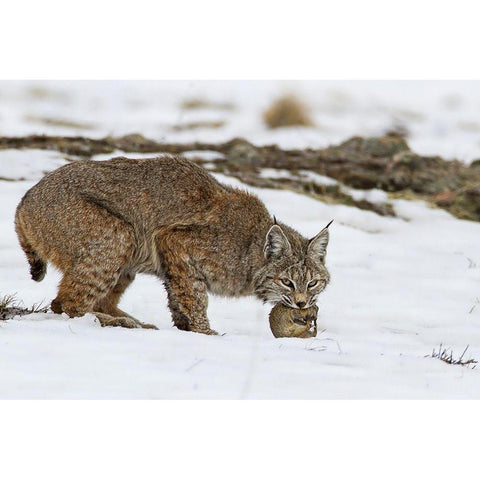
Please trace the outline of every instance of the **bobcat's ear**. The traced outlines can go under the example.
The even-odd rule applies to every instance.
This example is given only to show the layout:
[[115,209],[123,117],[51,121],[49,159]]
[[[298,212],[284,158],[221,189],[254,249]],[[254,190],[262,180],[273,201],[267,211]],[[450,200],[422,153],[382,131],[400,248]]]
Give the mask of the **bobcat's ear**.
[[325,228],[321,230],[319,234],[318,234],[310,240],[307,251],[307,255],[322,262],[326,261],[325,260],[326,254],[326,249],[328,244],[329,238],[329,234],[328,227],[333,222],[330,222]]
[[276,224],[271,227],[266,236],[266,239],[264,247],[264,254],[265,258],[269,260],[273,258],[279,258],[291,252],[291,247],[290,243],[285,235],[282,230],[281,227]]

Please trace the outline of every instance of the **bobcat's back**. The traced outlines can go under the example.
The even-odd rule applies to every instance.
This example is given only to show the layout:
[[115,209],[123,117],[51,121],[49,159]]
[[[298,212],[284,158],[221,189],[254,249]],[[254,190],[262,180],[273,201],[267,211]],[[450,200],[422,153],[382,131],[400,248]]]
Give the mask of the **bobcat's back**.
[[70,200],[80,198],[102,207],[131,224],[140,224],[145,228],[182,221],[198,216],[212,208],[215,200],[231,191],[228,187],[221,185],[207,171],[186,159],[168,156],[148,159],[133,160],[121,157],[106,161],[80,161],[65,166],[47,175],[25,195],[23,202],[33,204],[38,208],[43,203],[50,209],[52,203],[66,204]]
[[[165,156],[156,158],[132,160],[121,157],[106,161],[80,161],[62,167],[48,174],[25,195],[17,210],[16,222],[19,238],[26,238],[21,247],[37,252],[39,257],[51,259],[56,265],[61,264],[68,251],[74,251],[73,243],[82,237],[98,244],[101,232],[108,224],[115,234],[110,240],[110,248],[115,248],[122,236],[132,237],[134,244],[134,262],[145,264],[139,271],[158,271],[157,247],[154,243],[165,229],[180,228],[192,230],[192,242],[202,248],[204,255],[220,255],[225,251],[225,264],[232,260],[232,256],[240,261],[245,257],[252,242],[252,236],[262,228],[261,243],[271,220],[264,205],[255,197],[247,193],[221,184],[203,168],[182,157]],[[210,229],[208,238],[194,230],[202,227]],[[37,270],[42,270],[37,260],[32,258]]]

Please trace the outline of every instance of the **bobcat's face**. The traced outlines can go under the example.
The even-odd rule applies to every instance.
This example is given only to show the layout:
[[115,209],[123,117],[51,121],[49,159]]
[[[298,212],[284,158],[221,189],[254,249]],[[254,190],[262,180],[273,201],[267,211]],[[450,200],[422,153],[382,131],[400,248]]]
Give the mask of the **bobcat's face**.
[[286,306],[293,308],[308,308],[315,304],[319,295],[325,288],[329,281],[329,275],[324,265],[320,265],[316,266],[307,261],[302,261],[292,264],[272,278],[271,285],[276,297],[273,301],[282,303]]
[[274,224],[267,234],[264,251],[267,262],[266,266],[257,275],[255,283],[255,294],[266,302],[281,303],[288,307],[297,309],[308,308],[315,304],[319,295],[329,283],[330,277],[325,265],[326,248],[328,243],[328,231],[327,227],[312,239],[300,247],[293,248],[280,226]]

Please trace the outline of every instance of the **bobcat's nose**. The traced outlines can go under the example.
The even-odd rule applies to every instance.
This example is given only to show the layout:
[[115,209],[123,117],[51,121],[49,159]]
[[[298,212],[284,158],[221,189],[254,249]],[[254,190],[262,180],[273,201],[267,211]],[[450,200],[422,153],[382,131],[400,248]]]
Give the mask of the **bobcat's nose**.
[[299,308],[303,308],[306,304],[306,302],[304,301],[300,301],[296,302],[296,304]]

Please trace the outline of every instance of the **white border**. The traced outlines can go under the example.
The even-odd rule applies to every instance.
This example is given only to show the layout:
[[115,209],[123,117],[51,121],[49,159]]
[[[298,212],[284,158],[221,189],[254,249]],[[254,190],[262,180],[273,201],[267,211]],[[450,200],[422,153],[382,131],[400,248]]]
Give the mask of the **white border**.
[[10,479],[23,478],[74,479],[97,478],[169,478],[243,479],[248,478],[343,478],[394,479],[417,478],[470,478],[477,469],[477,444],[474,437],[479,425],[476,402],[320,401],[280,401],[274,402],[252,401],[175,401],[9,402],[2,402],[2,477]]
[[[213,1],[193,2],[105,2],[15,1],[2,6],[2,25],[0,37],[2,48],[0,77],[4,78],[111,79],[223,79],[234,78],[371,79],[480,79],[478,56],[478,16],[473,9],[478,2],[389,1],[279,2],[246,1],[239,3]],[[140,402],[2,402],[2,443],[0,471],[3,478],[170,478],[329,478],[436,478],[470,478],[478,469],[476,460],[477,402]]]
[[0,36],[2,48],[0,77],[10,79],[52,78],[57,79],[180,79],[257,79],[266,78],[289,79],[479,79],[477,1],[466,0],[451,2],[420,0],[404,0],[400,2],[385,0],[355,0],[275,2],[245,0],[237,3],[216,0],[111,2],[102,0],[75,2],[55,0],[18,0],[2,5],[2,25]]

